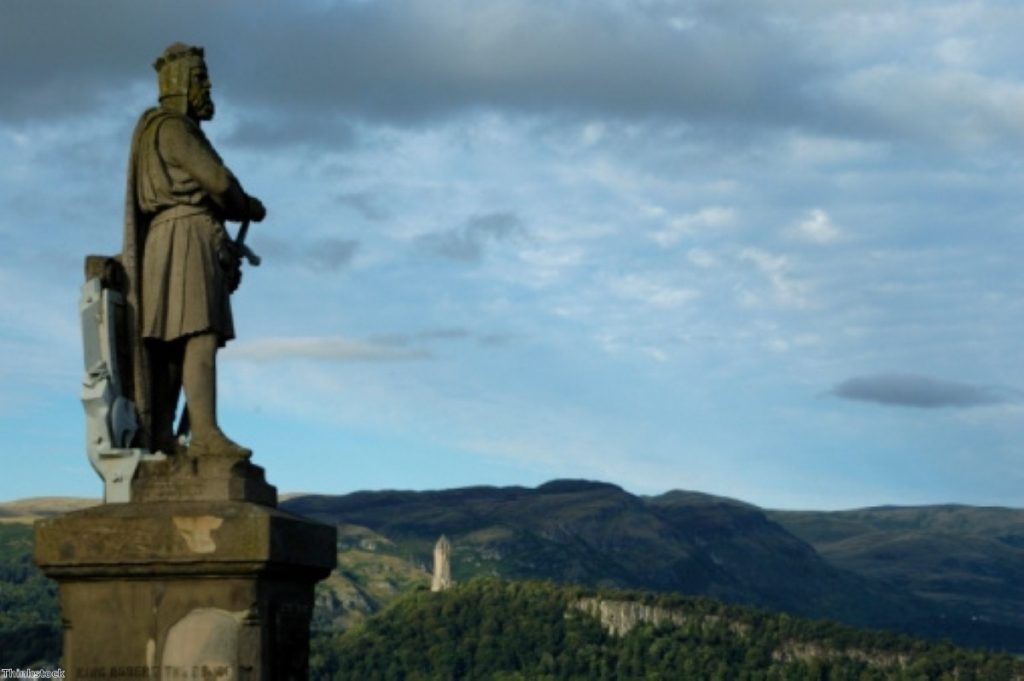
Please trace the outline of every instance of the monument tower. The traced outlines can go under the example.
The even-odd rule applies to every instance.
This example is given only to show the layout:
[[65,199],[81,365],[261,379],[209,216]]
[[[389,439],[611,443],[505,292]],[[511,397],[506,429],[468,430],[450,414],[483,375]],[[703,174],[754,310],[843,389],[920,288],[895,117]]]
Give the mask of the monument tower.
[[[267,214],[262,202],[245,192],[204,134],[200,125],[215,113],[203,48],[174,43],[156,61],[160,105],[143,112],[133,135],[129,160],[123,250],[119,257],[88,256],[80,309],[86,360],[82,396],[86,414],[87,456],[104,482],[104,505],[36,523],[34,557],[43,572],[58,582],[64,632],[63,666],[69,679],[300,681],[308,677],[309,628],[315,583],[329,574],[336,561],[336,529],[279,511],[276,488],[266,482],[263,469],[250,462],[251,451],[228,438],[220,429],[216,413],[216,354],[235,335],[229,297],[240,284],[242,260],[258,266],[260,260],[244,243],[249,221],[261,222]],[[227,220],[243,223],[234,239],[224,227]],[[186,405],[175,429],[176,406],[183,391]]]
[[451,544],[447,537],[443,533],[435,545],[434,552],[434,557],[433,572],[431,588],[431,592],[438,592],[446,590],[451,587],[452,583],[450,563],[451,549]]

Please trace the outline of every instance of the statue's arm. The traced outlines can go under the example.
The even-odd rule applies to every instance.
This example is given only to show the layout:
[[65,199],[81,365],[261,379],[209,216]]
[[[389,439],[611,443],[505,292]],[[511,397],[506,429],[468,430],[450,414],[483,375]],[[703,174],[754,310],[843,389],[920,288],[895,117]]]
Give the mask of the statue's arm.
[[231,220],[262,219],[264,210],[259,201],[245,193],[237,179],[225,165],[196,126],[183,119],[173,118],[168,120],[161,126],[159,144],[161,152],[166,161],[182,169],[193,178],[220,208],[225,219]]

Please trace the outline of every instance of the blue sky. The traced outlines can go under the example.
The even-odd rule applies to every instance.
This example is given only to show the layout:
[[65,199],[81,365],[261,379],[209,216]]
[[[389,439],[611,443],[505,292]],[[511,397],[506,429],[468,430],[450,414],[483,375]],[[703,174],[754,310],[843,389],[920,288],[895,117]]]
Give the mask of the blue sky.
[[602,478],[644,495],[690,488],[781,509],[948,502],[1024,506],[1024,283],[1019,260],[1024,251],[1024,63],[1019,50],[1024,8],[1015,2],[456,0],[163,3],[6,0],[0,14],[0,408],[5,470],[0,499],[50,495],[96,496],[101,488],[85,457],[78,392],[82,371],[77,305],[83,255],[119,251],[128,140],[137,115],[156,100],[153,60],[177,39],[205,46],[219,112],[205,129],[229,166],[270,211],[249,239],[265,264],[247,272],[234,301],[238,338],[220,356],[222,422],[229,435],[251,447],[279,490],[336,493],[365,489],[537,484],[555,477]]

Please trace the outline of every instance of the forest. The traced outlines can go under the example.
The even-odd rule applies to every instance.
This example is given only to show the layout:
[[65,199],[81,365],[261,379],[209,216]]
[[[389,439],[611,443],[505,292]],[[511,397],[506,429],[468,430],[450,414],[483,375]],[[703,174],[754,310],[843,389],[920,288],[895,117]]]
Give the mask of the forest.
[[[900,635],[859,630],[825,621],[804,619],[700,598],[587,589],[544,582],[512,582],[495,579],[477,579],[440,594],[419,588],[361,626],[340,634],[324,629],[313,632],[311,663],[314,680],[366,679],[558,679],[673,679],[759,681],[945,681],[1000,681],[1024,678],[1024,665],[1010,657],[960,649],[945,643],[925,642]],[[623,635],[612,633],[598,618],[580,611],[579,602],[594,598],[610,603],[637,602],[676,613],[680,624],[654,624],[639,622]]]

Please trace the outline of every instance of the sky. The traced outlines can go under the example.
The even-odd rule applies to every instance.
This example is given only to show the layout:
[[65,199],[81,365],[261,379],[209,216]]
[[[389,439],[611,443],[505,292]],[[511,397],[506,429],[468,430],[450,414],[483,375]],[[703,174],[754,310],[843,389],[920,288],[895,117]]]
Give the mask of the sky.
[[345,0],[180,2],[4,0],[0,6],[0,424],[4,467],[0,498],[101,495],[102,486],[85,456],[79,295],[84,255],[120,252],[128,142],[139,113],[156,102],[155,59],[171,41],[202,45],[206,52],[218,115],[203,127],[229,167],[270,212],[248,238],[264,264],[247,270],[233,301],[237,338],[219,354],[220,419],[228,435],[249,447],[281,492],[343,493],[363,489],[435,489],[474,485],[535,485],[559,477],[610,481],[640,495],[692,489],[774,508],[838,509],[881,504],[962,503],[1024,507],[1024,274],[1024,58],[1019,49],[1024,7],[1016,1],[786,0]]

